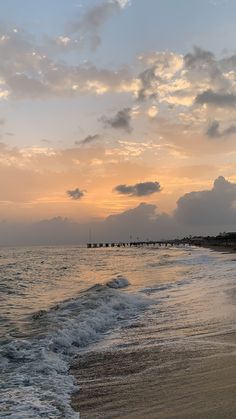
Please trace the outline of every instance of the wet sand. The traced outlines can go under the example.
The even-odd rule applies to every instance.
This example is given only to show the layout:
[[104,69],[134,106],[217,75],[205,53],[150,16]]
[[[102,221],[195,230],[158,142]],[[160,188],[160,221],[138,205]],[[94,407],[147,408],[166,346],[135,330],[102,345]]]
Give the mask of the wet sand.
[[206,244],[206,245],[199,246],[201,247],[211,249],[211,250],[225,253],[236,253],[236,247],[230,246],[229,246],[209,245]]
[[133,419],[137,418],[150,419],[158,418],[205,419],[232,419],[236,417],[236,333],[228,333],[220,336],[204,337],[193,342],[190,349],[186,349],[183,343],[176,342],[176,346],[162,345],[142,347],[129,351],[123,349],[113,352],[92,352],[77,358],[72,366],[71,371],[77,379],[81,391],[72,396],[72,407],[81,412],[81,419],[105,418],[103,419],[116,418]]

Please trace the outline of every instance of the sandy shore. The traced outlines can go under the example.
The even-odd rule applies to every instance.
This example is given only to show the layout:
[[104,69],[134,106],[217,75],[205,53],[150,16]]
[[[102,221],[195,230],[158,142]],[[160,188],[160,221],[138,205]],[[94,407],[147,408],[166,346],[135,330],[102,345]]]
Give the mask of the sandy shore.
[[153,346],[146,348],[140,348],[131,352],[123,351],[94,353],[86,354],[76,360],[71,370],[77,379],[81,389],[79,393],[74,394],[72,400],[73,409],[81,411],[81,419],[104,418],[127,418],[131,419],[140,418],[146,419],[166,418],[193,419],[197,418],[232,419],[236,417],[236,354],[235,350],[236,338],[236,333],[230,333],[206,339],[204,346],[197,344],[190,351],[180,347]]
[[204,245],[200,247],[204,247],[210,249],[214,251],[229,253],[235,253],[236,251],[236,247],[228,246],[221,246],[215,245],[217,246],[211,245]]

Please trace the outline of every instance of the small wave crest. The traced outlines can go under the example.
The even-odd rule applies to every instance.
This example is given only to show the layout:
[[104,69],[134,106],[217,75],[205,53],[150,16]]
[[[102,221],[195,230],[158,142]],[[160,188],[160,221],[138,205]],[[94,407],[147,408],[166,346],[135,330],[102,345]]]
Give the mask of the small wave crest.
[[143,294],[150,295],[156,293],[158,293],[164,291],[173,290],[177,290],[181,288],[181,286],[183,286],[188,284],[192,281],[185,278],[179,281],[170,283],[166,283],[156,286],[150,287],[146,287],[140,290],[140,292],[145,293]]
[[117,275],[117,277],[113,278],[106,283],[106,284],[108,287],[117,289],[122,288],[128,287],[130,284],[127,278],[126,278],[121,275]]

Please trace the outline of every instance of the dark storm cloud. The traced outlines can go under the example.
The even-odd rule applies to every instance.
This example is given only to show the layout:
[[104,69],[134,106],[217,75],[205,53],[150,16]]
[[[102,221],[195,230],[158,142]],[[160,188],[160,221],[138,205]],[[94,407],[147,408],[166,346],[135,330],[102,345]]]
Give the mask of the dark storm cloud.
[[228,127],[222,130],[220,130],[220,125],[219,121],[215,120],[214,119],[209,125],[206,132],[206,135],[211,138],[219,138],[231,136],[231,135],[236,134],[236,125],[231,125]]
[[115,129],[122,129],[128,131],[126,132],[130,132],[132,129],[130,125],[131,117],[131,108],[124,108],[116,113],[113,117],[109,118],[108,118],[104,116],[101,119],[101,120],[104,124],[107,127],[111,127]]
[[195,103],[198,104],[206,104],[218,107],[223,107],[221,108],[227,107],[231,108],[236,106],[236,94],[232,93],[224,92],[215,92],[210,89],[209,89],[205,91],[196,96]]
[[134,185],[124,185],[126,184],[119,185],[114,188],[114,191],[118,192],[118,193],[123,195],[138,196],[147,196],[157,192],[160,192],[161,188],[159,182],[144,182],[142,183],[138,183]]
[[229,182],[222,175],[215,180],[212,190],[193,192],[186,194],[177,201],[177,208],[175,212],[175,216],[177,220],[182,222],[185,225],[191,224],[192,225],[218,225],[219,227],[223,225],[232,224],[236,222],[236,210],[234,203],[236,200],[236,184]]
[[93,135],[90,135],[86,136],[83,140],[79,141],[75,141],[75,144],[78,145],[84,145],[92,143],[98,140],[101,137],[97,134]]
[[84,191],[83,191],[78,188],[77,188],[73,190],[69,190],[66,192],[69,197],[74,200],[80,200],[84,195]]

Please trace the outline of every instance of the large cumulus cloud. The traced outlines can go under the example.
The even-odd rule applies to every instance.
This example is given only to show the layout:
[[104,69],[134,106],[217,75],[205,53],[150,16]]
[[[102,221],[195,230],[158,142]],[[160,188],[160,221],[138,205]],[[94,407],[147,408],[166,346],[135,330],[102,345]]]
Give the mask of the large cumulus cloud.
[[228,181],[224,177],[220,176],[214,182],[212,189],[203,191],[191,192],[183,196],[178,200],[176,209],[172,215],[159,212],[157,206],[143,202],[137,206],[115,215],[110,215],[104,220],[81,224],[66,218],[57,217],[31,224],[0,222],[0,243],[5,245],[22,244],[68,244],[85,243],[88,239],[88,232],[91,228],[94,240],[99,241],[120,241],[156,239],[165,239],[185,236],[191,234],[204,235],[213,234],[217,234],[221,231],[234,231],[236,220],[236,184]]
[[214,225],[217,227],[231,225],[236,222],[236,184],[229,182],[222,175],[215,180],[212,190],[209,190],[189,193],[180,198],[177,203],[177,207],[175,214],[176,219],[185,225],[201,226],[206,225],[206,232],[208,227]]

